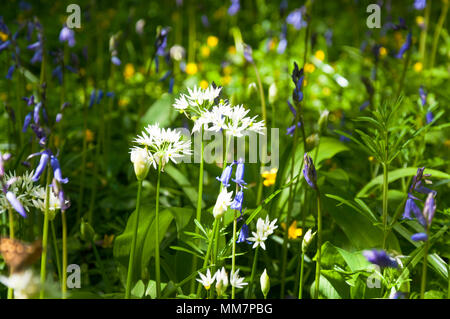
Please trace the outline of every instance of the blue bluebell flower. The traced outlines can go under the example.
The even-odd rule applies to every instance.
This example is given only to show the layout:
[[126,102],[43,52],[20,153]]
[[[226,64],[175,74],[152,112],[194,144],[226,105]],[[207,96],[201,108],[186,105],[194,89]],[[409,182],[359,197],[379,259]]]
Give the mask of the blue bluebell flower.
[[367,108],[370,104],[370,101],[367,101],[363,102],[359,108],[360,111],[362,111]]
[[7,79],[11,80],[12,78],[13,72],[15,71],[16,67],[16,66],[14,63],[8,70],[6,77],[6,79]]
[[388,255],[384,250],[381,250],[374,249],[370,250],[365,250],[363,253],[367,260],[373,264],[375,264],[381,267],[382,268],[388,267],[393,268],[397,268],[398,264],[396,260]]
[[34,182],[38,181],[40,177],[44,171],[46,167],[51,155],[50,151],[46,150],[41,152],[33,154],[28,157],[28,159],[32,157],[40,155],[41,156],[40,159],[39,163],[32,177],[32,181]]
[[426,6],[426,0],[415,0],[414,3],[414,8],[417,10],[423,10]]
[[287,130],[286,135],[290,135],[291,137],[293,136],[296,129],[296,128],[300,128],[301,126],[301,122],[297,122],[297,125],[295,125],[295,124],[287,128]]
[[62,68],[59,64],[53,71],[52,69],[52,77],[56,77],[58,80],[58,82],[61,86],[63,79],[63,75]]
[[307,26],[307,24],[303,16],[305,13],[305,8],[304,6],[301,8],[297,9],[293,11],[287,16],[286,21],[289,24],[293,25],[296,30],[300,30],[302,28]]
[[27,129],[31,122],[32,118],[32,114],[31,112],[29,113],[25,116],[23,127],[22,130],[22,132],[26,132]]
[[237,192],[233,201],[230,206],[230,208],[236,210],[240,211],[242,210],[242,206],[243,202],[244,194],[242,190],[241,190]]
[[22,217],[26,218],[27,216],[26,212],[23,206],[20,201],[19,201],[15,195],[15,194],[10,191],[7,191],[6,193],[6,197],[8,201],[11,205]]
[[429,193],[425,202],[424,208],[423,211],[423,217],[425,218],[427,225],[431,225],[433,219],[435,214],[436,209],[436,205],[434,197],[435,196],[433,193]]
[[242,226],[237,240],[236,243],[241,243],[246,242],[247,244],[251,244],[251,241],[248,240],[249,234],[249,230],[248,225],[244,223]]
[[404,292],[396,291],[394,293],[390,295],[389,299],[406,299],[405,293]]
[[240,10],[240,1],[238,0],[231,0],[231,4],[227,11],[228,13],[228,15],[233,16]]
[[111,62],[115,65],[120,66],[121,64],[121,60],[116,56],[112,56],[111,58]]
[[294,62],[294,69],[291,76],[293,81],[295,85],[295,89],[293,91],[293,98],[294,102],[298,103],[302,101],[303,99],[302,87],[304,78],[304,71],[302,67],[300,70],[296,62]]
[[424,87],[420,86],[419,91],[419,93],[421,101],[422,106],[425,106],[426,104],[427,94],[423,88]]
[[411,236],[411,240],[416,241],[426,241],[428,240],[428,236],[427,234],[422,232],[423,233],[418,233],[414,234]]
[[325,40],[326,38],[326,43],[328,47],[332,46],[332,43],[333,33],[331,29],[328,29],[324,34]]
[[282,31],[280,35],[280,40],[277,49],[277,53],[280,54],[284,53],[287,46],[287,25],[285,24],[283,24],[282,29]]
[[433,115],[432,111],[428,111],[426,114],[426,120],[427,124],[431,123],[434,119],[434,115]]
[[104,95],[104,92],[100,89],[99,88],[96,102],[96,104],[99,104],[101,101]]
[[317,175],[315,167],[312,159],[306,152],[304,155],[304,167],[302,171],[305,179],[309,186],[314,189],[317,190]]
[[252,49],[250,45],[244,44],[244,57],[246,61],[253,64],[254,62],[252,54]]
[[93,89],[90,96],[90,101],[88,107],[91,108],[95,102],[96,95],[96,91],[97,90]]
[[63,114],[61,113],[57,113],[55,120],[56,123],[58,123],[62,120]]
[[67,43],[69,47],[73,47],[75,44],[76,43],[75,38],[75,32],[71,29],[66,26],[64,26],[61,30],[59,36],[59,41],[62,42],[67,42]]
[[222,183],[225,188],[226,186],[226,188],[230,186],[229,183],[231,176],[233,163],[229,165],[223,170],[223,171],[220,178],[218,177],[215,178]]
[[169,81],[168,93],[171,94],[172,94],[173,90],[174,82],[174,77],[171,77]]
[[404,43],[400,49],[397,55],[396,56],[397,59],[401,59],[406,51],[410,49],[412,42],[412,34],[410,31],[407,35],[407,37]]
[[40,102],[36,104],[34,108],[33,115],[33,120],[35,124],[39,124],[40,120],[40,118],[39,114],[40,110],[42,107],[42,102]]
[[243,186],[248,184],[244,181],[244,175],[245,167],[243,159],[239,159],[238,163],[237,161],[237,166],[235,176],[237,178],[233,179],[231,180],[241,187],[246,188]]
[[9,40],[6,41],[0,44],[0,52],[7,48],[8,48],[11,43],[11,41]]
[[202,15],[201,18],[202,23],[205,28],[209,28],[210,24],[207,16],[206,15]]
[[165,54],[165,50],[167,46],[167,39],[169,31],[169,28],[167,27],[163,28],[162,27],[158,34],[155,43],[156,53],[156,56],[164,56]]
[[64,184],[68,183],[68,178],[63,178],[62,175],[60,165],[58,159],[52,154],[50,158],[51,162],[50,163],[53,170],[53,175],[56,180],[60,183]]
[[403,216],[402,218],[411,220],[413,219],[413,215],[412,217],[411,212],[414,213],[415,216],[421,216],[421,212],[420,209],[415,202],[415,200],[419,200],[419,199],[410,194],[408,194],[408,198],[406,202],[404,211]]

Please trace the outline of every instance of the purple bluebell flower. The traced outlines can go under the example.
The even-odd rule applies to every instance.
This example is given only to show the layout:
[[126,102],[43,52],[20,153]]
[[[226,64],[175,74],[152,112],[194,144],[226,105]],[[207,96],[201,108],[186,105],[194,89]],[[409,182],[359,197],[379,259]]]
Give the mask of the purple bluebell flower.
[[244,44],[244,57],[246,61],[253,64],[254,62],[252,54],[252,49],[250,45]]
[[419,91],[420,98],[421,100],[422,106],[425,106],[426,104],[427,94],[423,88],[424,87],[420,86]]
[[220,178],[218,177],[215,178],[222,183],[224,187],[228,187],[230,186],[229,183],[231,177],[232,171],[232,169],[233,163],[229,165],[223,170],[223,171]]
[[96,104],[99,104],[101,101],[104,95],[104,92],[100,89],[99,88],[96,102]]
[[169,28],[167,27],[163,28],[162,27],[158,34],[155,42],[156,54],[158,56],[164,56],[165,54],[165,50],[167,46],[167,39],[169,31]]
[[58,80],[58,82],[61,86],[63,79],[63,75],[62,68],[59,64],[53,71],[52,69],[52,77],[56,77]]
[[412,42],[412,34],[410,31],[407,35],[406,41],[404,43],[400,49],[396,56],[397,59],[401,59],[406,51],[410,49]]
[[296,129],[296,128],[300,128],[301,126],[301,122],[297,122],[297,125],[293,125],[287,128],[286,136],[287,135],[293,136]]
[[390,295],[389,299],[405,299],[406,297],[404,292],[397,291],[395,292],[394,293]]
[[414,3],[414,8],[417,10],[423,10],[426,6],[426,0],[415,0]]
[[416,242],[419,241],[427,241],[428,239],[428,235],[425,233],[416,233],[411,236],[411,240],[416,241]]
[[22,1],[19,2],[19,9],[23,11],[28,11],[32,9],[32,5],[31,4],[27,2],[22,0]]
[[317,190],[317,175],[315,167],[312,159],[306,152],[304,155],[304,167],[302,171],[305,179],[309,186],[314,189]]
[[244,223],[242,226],[237,240],[236,243],[241,243],[246,242],[247,244],[251,244],[251,241],[248,240],[249,234],[249,230],[248,225]]
[[35,156],[39,155],[41,156],[40,159],[39,163],[32,177],[32,181],[34,182],[38,181],[40,177],[44,171],[50,158],[51,153],[47,150],[45,150],[45,151],[33,154],[28,157],[28,159]]
[[381,250],[373,249],[371,250],[366,250],[362,253],[370,263],[375,264],[381,267],[382,268],[388,267],[393,268],[397,268],[398,264],[396,260],[388,255],[384,250]]
[[423,211],[423,216],[426,220],[427,225],[431,225],[436,209],[436,205],[433,193],[429,193],[425,202],[425,203]]
[[287,41],[286,37],[287,33],[287,28],[286,24],[283,24],[282,31],[280,35],[280,40],[278,44],[277,51],[278,54],[280,54],[284,53],[287,46]]
[[293,25],[296,30],[300,30],[302,28],[307,26],[307,24],[303,16],[305,13],[305,8],[304,6],[301,8],[297,9],[293,11],[287,16],[286,21],[289,24]]
[[227,11],[228,13],[228,15],[233,16],[240,10],[240,1],[238,0],[231,0],[231,4]]
[[210,24],[207,16],[206,15],[202,15],[201,18],[202,23],[205,28],[209,28]]
[[51,164],[53,171],[54,178],[60,183],[65,184],[68,182],[68,178],[63,178],[62,175],[59,162],[57,158],[52,153],[50,160],[51,158]]
[[116,56],[112,56],[111,58],[111,62],[115,65],[120,66],[121,64],[121,60]]
[[8,70],[6,77],[6,79],[7,79],[11,80],[12,78],[13,72],[15,71],[16,67],[16,66],[14,63]]
[[55,120],[56,123],[58,123],[62,120],[63,114],[61,113],[57,113]]
[[294,62],[294,69],[292,73],[292,79],[295,85],[295,89],[293,91],[293,95],[292,95],[294,102],[298,103],[302,101],[303,99],[302,87],[304,78],[304,72],[303,68],[299,69],[297,64],[298,63]]
[[34,108],[33,115],[33,120],[35,124],[39,124],[40,120],[40,118],[39,114],[40,110],[42,107],[42,102],[40,102],[36,104]]
[[107,92],[106,95],[106,96],[110,98],[114,98],[115,94],[114,92],[110,91],[111,92]]
[[235,176],[237,178],[231,180],[241,187],[246,188],[243,186],[248,184],[244,181],[244,175],[245,167],[243,159],[242,158],[237,162],[237,166]]
[[426,120],[427,124],[431,123],[434,119],[434,116],[432,112],[430,111],[429,110],[426,114]]
[[6,41],[0,44],[0,52],[7,48],[8,48],[11,43],[11,41],[9,40]]
[[59,36],[59,41],[62,42],[67,42],[67,43],[69,47],[73,47],[75,44],[75,32],[71,29],[66,26],[64,26],[61,30]]
[[408,198],[405,205],[403,216],[402,218],[411,220],[413,219],[413,215],[412,217],[411,212],[413,212],[415,216],[421,216],[421,212],[420,209],[415,202],[415,200],[419,200],[419,199],[410,194],[408,194]]
[[26,218],[27,216],[26,212],[23,206],[20,201],[19,201],[15,195],[15,194],[10,191],[7,191],[6,193],[6,197],[9,202],[11,205],[22,217]]
[[242,210],[242,206],[243,202],[244,194],[242,190],[240,190],[235,196],[234,200],[233,201],[230,206],[230,208],[236,210],[240,211]]
[[93,105],[95,101],[96,95],[96,91],[97,90],[93,89],[90,96],[90,100],[88,108],[91,108]]
[[26,132],[27,129],[31,122],[32,118],[32,114],[31,112],[29,113],[25,116],[23,127],[22,130],[22,132]]

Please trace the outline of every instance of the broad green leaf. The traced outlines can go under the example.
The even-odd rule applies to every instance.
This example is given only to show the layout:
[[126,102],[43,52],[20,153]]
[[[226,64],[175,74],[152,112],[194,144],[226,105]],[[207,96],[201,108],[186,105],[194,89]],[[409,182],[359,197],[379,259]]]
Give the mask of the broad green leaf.
[[166,93],[164,93],[161,98],[151,105],[140,121],[142,128],[148,124],[152,124],[159,123],[161,127],[166,127],[170,125],[175,119],[179,113],[172,106],[174,99],[173,95]]
[[[194,207],[197,207],[197,201],[198,193],[197,189],[193,186],[191,184],[187,177],[182,173],[173,165],[168,165],[165,169],[165,173],[167,173],[182,189]],[[204,208],[205,204],[202,199],[202,208]]]
[[142,280],[139,280],[131,291],[131,293],[134,297],[135,296],[139,298],[142,298],[144,295],[145,290],[145,286]]

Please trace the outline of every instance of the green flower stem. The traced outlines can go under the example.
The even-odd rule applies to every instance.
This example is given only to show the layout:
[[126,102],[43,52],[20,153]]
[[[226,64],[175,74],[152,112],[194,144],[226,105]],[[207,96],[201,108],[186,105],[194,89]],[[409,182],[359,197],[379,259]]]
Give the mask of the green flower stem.
[[65,210],[61,210],[62,233],[62,288],[62,298],[65,299],[67,294],[67,269],[68,263],[67,242],[67,226]]
[[88,118],[87,109],[87,104],[88,98],[87,94],[86,81],[84,81],[84,86],[83,90],[84,94],[83,111],[83,132],[82,136],[83,136],[82,152],[81,154],[82,158],[80,182],[79,191],[79,202],[77,212],[77,220],[80,220],[83,207],[84,188],[86,172],[87,147],[86,130],[87,132],[87,116]]
[[423,299],[424,299],[424,297],[426,286],[427,265],[428,260],[429,244],[430,239],[429,238],[429,226],[427,226],[427,230],[426,232],[428,236],[428,238],[425,243],[425,250],[423,262],[422,273],[421,287],[420,298]]
[[435,32],[433,38],[431,54],[431,58],[429,67],[431,70],[434,66],[435,59],[437,47],[438,42],[440,35],[445,19],[446,18],[449,6],[449,1],[447,0],[443,0],[443,5],[439,19],[435,29]]
[[133,270],[134,258],[136,247],[138,231],[139,216],[140,210],[140,206],[142,186],[142,180],[141,180],[139,181],[138,182],[138,188],[136,204],[136,214],[134,234],[133,236],[129,260],[129,261],[126,286],[125,299],[129,299],[130,298],[131,288],[131,282],[133,275]]
[[[213,237],[218,227],[218,221],[219,220],[215,219],[213,225],[212,236],[209,240],[209,241],[206,254],[204,260],[202,268],[204,268],[203,269],[207,267],[208,261],[210,257],[212,249]],[[197,298],[201,297],[200,296],[201,288],[202,287],[201,283],[199,283],[197,289]]]
[[40,299],[44,299],[45,288],[44,290],[46,278],[46,261],[47,257],[48,239],[49,212],[50,192],[51,175],[51,171],[49,167],[47,167],[46,191],[45,207],[44,216],[43,232],[42,245],[41,264],[40,281]]
[[59,256],[59,252],[57,242],[56,232],[53,219],[52,221],[51,219],[50,224],[52,235],[52,243],[54,251],[56,262],[58,277],[61,282],[61,265]]
[[403,88],[405,80],[407,69],[408,71],[408,67],[411,55],[411,49],[409,49],[406,54],[406,58],[404,60],[403,68],[398,88],[396,94],[397,99],[399,98]]
[[259,249],[261,247],[257,246],[255,250],[252,268],[251,275],[248,288],[247,295],[247,299],[252,297],[253,295],[253,290],[252,292],[253,286],[253,284],[257,266],[257,262]]
[[[234,214],[233,223],[233,227],[232,246],[232,268],[231,273],[234,274],[235,272],[235,267],[236,255],[235,257],[236,251],[236,237],[237,225],[236,214],[236,210],[233,210]],[[234,299],[235,299],[235,288],[236,287],[232,286],[232,294],[231,298]]]
[[426,57],[425,53],[426,49],[426,40],[429,23],[430,17],[431,5],[431,1],[427,1],[427,2],[425,10],[425,18],[424,27],[421,32],[419,46],[419,52],[420,60],[422,61],[424,69],[426,66],[426,61],[425,57]]
[[318,228],[317,233],[317,260],[316,264],[315,285],[315,294],[314,299],[318,299],[319,294],[320,280],[321,260],[321,256],[322,234],[322,209],[319,189],[317,187],[317,214],[318,212],[317,221]]
[[388,175],[389,165],[385,163],[383,163],[383,200],[382,204],[383,232],[384,232],[383,237],[383,241],[382,248],[385,250],[388,231],[387,223],[388,221]]
[[[14,217],[13,213],[15,212],[13,210],[10,206],[8,210],[9,224],[9,237],[10,239],[14,239],[15,238],[14,229]],[[8,288],[8,292],[7,297],[9,299],[14,299],[13,289],[12,288]]]
[[[204,149],[203,132],[203,128],[202,126],[201,133],[201,149],[200,166],[199,173],[198,190],[197,207],[196,218],[199,223],[201,222],[202,200],[203,185],[204,155]],[[195,272],[197,270],[197,266],[198,262],[197,256],[193,256],[192,267],[192,272]],[[190,289],[191,293],[194,293],[195,287],[195,277],[192,278]],[[197,234],[199,233],[199,229],[196,225],[195,232]]]
[[304,262],[305,254],[302,250],[301,257],[300,273],[299,286],[298,299],[302,299],[303,284],[304,268]]
[[[262,117],[266,126],[267,126],[268,122],[267,121],[267,116],[265,98],[262,83],[258,69],[254,63],[253,64],[253,68],[254,66],[255,73],[257,80],[258,86],[258,90],[260,95],[261,105],[261,109]],[[259,181],[258,188],[257,192],[256,205],[259,205],[261,201],[263,186],[263,179],[260,175],[259,177]],[[265,161],[265,153],[266,155],[265,145],[264,145],[261,153],[263,157],[262,160],[262,165],[264,165]]]
[[155,220],[155,264],[156,286],[156,297],[159,299],[161,296],[161,290],[160,267],[160,262],[159,239],[159,202],[160,184],[160,180],[162,165],[161,158],[158,165],[158,172],[156,192],[156,197]]
[[189,27],[188,31],[189,33],[188,54],[188,62],[194,62],[195,60],[195,56],[196,34],[196,20],[195,7],[194,3],[191,3],[188,7],[188,11]]

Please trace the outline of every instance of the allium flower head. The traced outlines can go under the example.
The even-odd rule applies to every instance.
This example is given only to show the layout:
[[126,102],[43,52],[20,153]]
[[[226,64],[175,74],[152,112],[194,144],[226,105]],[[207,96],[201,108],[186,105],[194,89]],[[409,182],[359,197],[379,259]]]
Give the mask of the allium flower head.
[[268,216],[267,215],[265,220],[258,218],[257,224],[256,227],[256,232],[252,232],[252,236],[247,239],[253,242],[254,242],[253,247],[254,249],[258,246],[261,246],[265,251],[265,242],[270,235],[273,234],[274,230],[279,227],[275,225],[278,219],[274,219],[271,223]]
[[238,269],[233,273],[231,273],[230,278],[230,283],[233,287],[238,288],[242,288],[246,285],[249,283],[244,282],[244,279],[246,278],[240,278],[238,274],[239,273],[239,269]]
[[134,141],[140,147],[147,149],[153,167],[156,169],[158,164],[161,163],[161,169],[163,170],[165,165],[170,161],[177,164],[177,160],[186,155],[191,155],[191,141],[182,139],[181,133],[175,130],[160,128],[158,123],[154,125],[148,125],[142,133],[142,135],[137,137]]
[[233,192],[228,192],[226,188],[223,188],[221,192],[220,192],[216,201],[216,203],[213,209],[213,212],[214,218],[221,218],[225,213],[229,206],[231,205]]
[[188,118],[197,119],[203,115],[205,111],[207,111],[214,105],[215,101],[219,96],[222,88],[214,86],[213,84],[204,89],[195,86],[194,89],[188,88],[188,94],[182,94],[177,98],[175,100],[173,107],[181,112],[184,112]]
[[216,274],[215,275],[211,277],[211,273],[209,269],[207,269],[207,271],[206,275],[204,275],[199,272],[199,274],[201,279],[197,279],[197,281],[201,283],[207,291],[208,290],[209,290],[215,280]]
[[[46,208],[46,192],[45,188],[41,187],[37,188],[34,193],[34,197],[32,200],[34,206],[42,212],[45,212]],[[61,210],[61,202],[59,198],[51,190],[49,198],[49,204],[50,220],[52,220],[55,216],[57,211]],[[69,202],[67,201],[63,204],[67,205]]]
[[32,198],[34,193],[39,187],[34,185],[32,179],[32,172],[27,172],[22,175],[17,177],[15,173],[7,173],[2,176],[2,192],[0,192],[0,211],[5,211],[12,207],[15,210],[23,217],[27,217],[27,213],[32,205],[33,207]]
[[219,270],[217,270],[214,276],[216,280],[216,285],[215,285],[218,296],[222,296],[225,292],[228,286],[229,282],[227,272],[226,272],[224,267],[223,267]]

